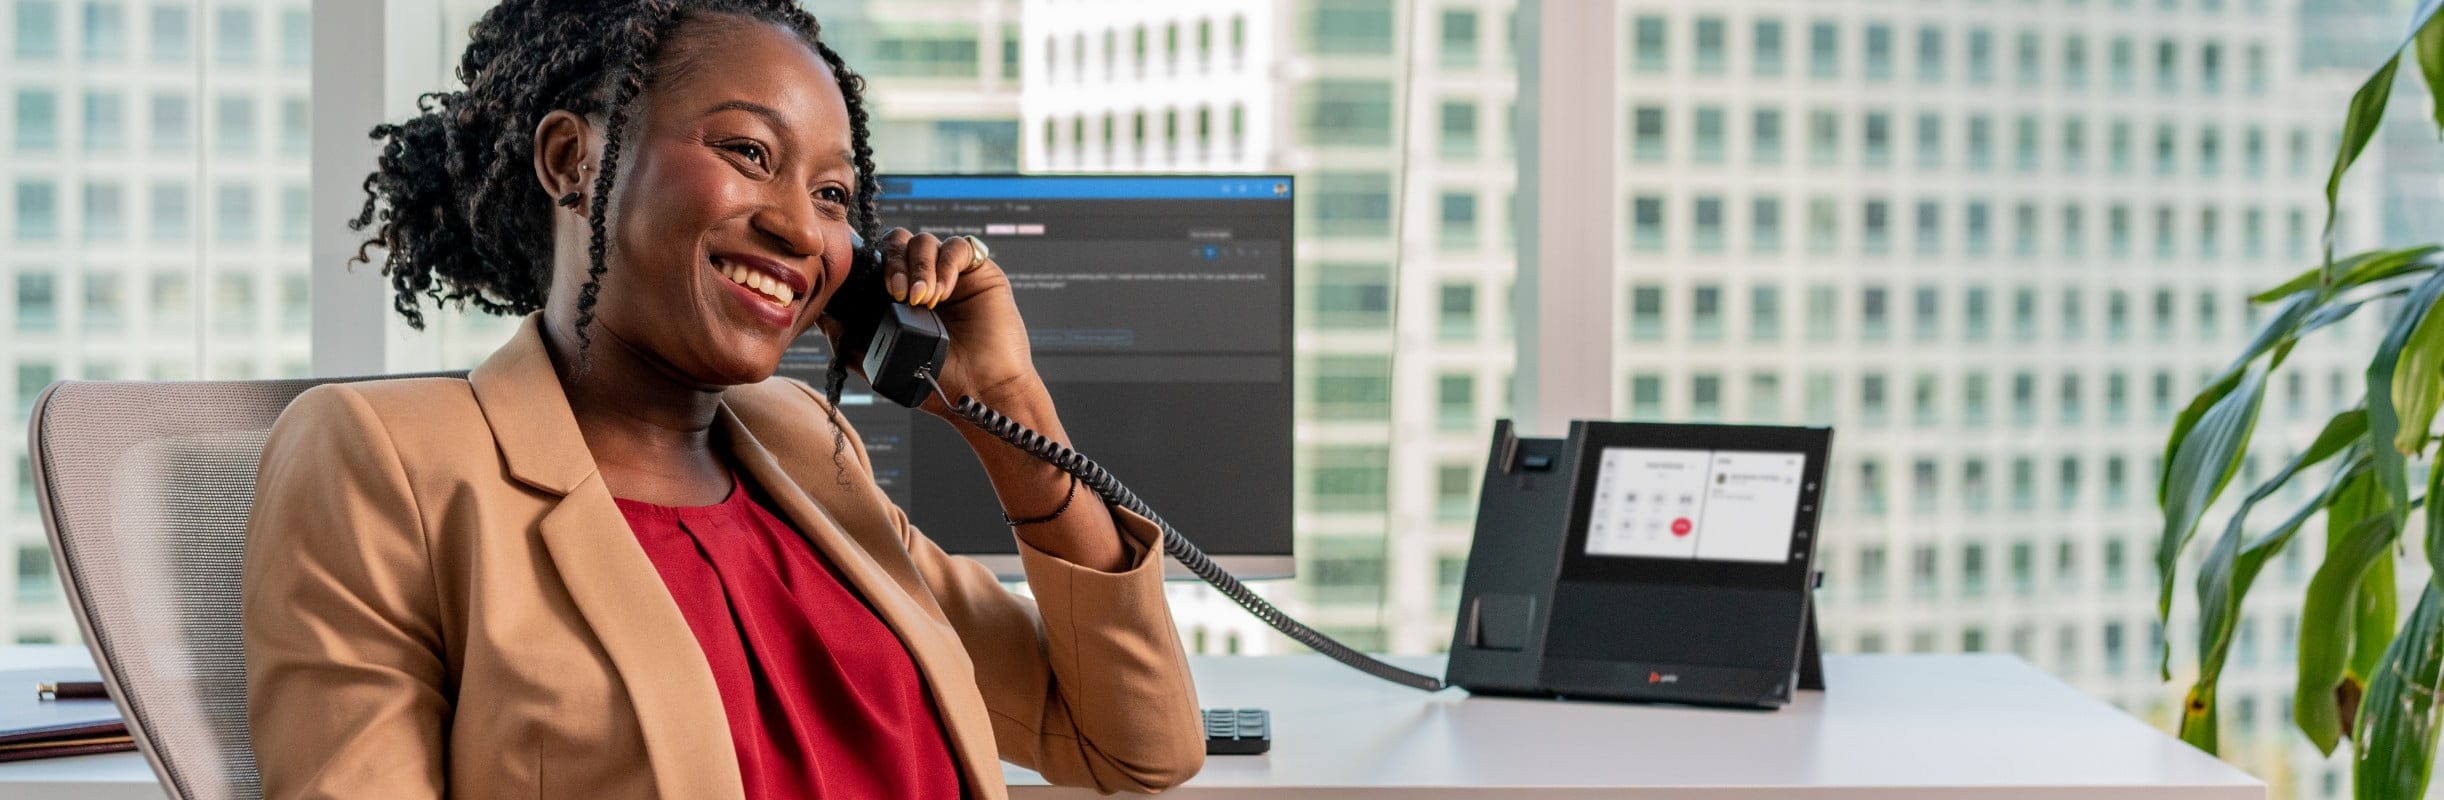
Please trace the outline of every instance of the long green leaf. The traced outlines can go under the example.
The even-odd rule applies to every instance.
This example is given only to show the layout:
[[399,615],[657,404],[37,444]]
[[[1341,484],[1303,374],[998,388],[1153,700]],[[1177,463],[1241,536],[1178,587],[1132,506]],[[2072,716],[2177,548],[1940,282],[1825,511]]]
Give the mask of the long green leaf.
[[[2335,281],[2322,295],[2329,298],[2344,290],[2406,274],[2435,268],[2426,259],[2444,249],[2436,245],[2430,244],[2394,250],[2375,250],[2354,254],[2334,264]],[[2300,293],[2321,289],[2325,266],[2320,265],[2311,267],[2284,283],[2251,296],[2251,303],[2265,303]]]
[[2424,797],[2431,775],[2438,730],[2437,690],[2444,681],[2444,589],[2429,581],[2406,628],[2385,654],[2384,665],[2371,683],[2354,741],[2358,756],[2354,768],[2355,796],[2361,800],[2417,800]]
[[2427,8],[2422,10],[2425,16],[2416,17],[2411,28],[2414,32],[2411,48],[2418,58],[2423,78],[2434,100],[2431,111],[2439,131],[2444,131],[2444,24],[2438,24],[2431,19],[2436,3],[2430,2]]
[[2400,427],[2393,441],[2394,448],[2405,455],[2417,455],[2425,450],[2434,418],[2440,405],[2444,405],[2444,314],[2437,314],[2431,309],[2409,338],[2397,361],[2392,379],[2392,402],[2398,414]]
[[2337,155],[2325,187],[2327,213],[2322,236],[2323,262],[2325,269],[2319,285],[2331,286],[2336,276],[2332,254],[2334,229],[2339,189],[2345,174],[2372,138],[2382,118],[2400,60],[2397,51],[2354,94],[2349,105]]
[[2164,479],[2163,526],[2157,558],[2160,575],[2165,577],[2159,593],[2159,617],[2169,615],[2177,558],[2195,529],[2201,516],[2237,472],[2255,425],[2270,364],[2247,369],[2230,391],[2205,411],[2192,429],[2177,434]]
[[[2262,483],[2246,497],[2232,516],[2223,535],[2209,554],[2198,580],[2202,618],[2210,618],[2219,610],[2210,597],[2210,591],[2220,590],[2228,579],[2230,556],[2241,548],[2244,523],[2255,506],[2273,495],[2303,470],[2323,461],[2363,438],[2367,429],[2364,409],[2352,409],[2333,416],[2308,447],[2297,455],[2270,479]],[[2219,636],[2213,624],[2201,626],[2201,662],[2209,676],[2218,666],[2214,644]],[[2160,672],[2169,676],[2170,643],[2168,637],[2159,652]],[[2358,467],[2365,456],[2361,454],[2352,458],[2347,467]],[[2158,617],[2168,630],[2171,626],[2169,617]],[[2246,593],[2246,580],[2233,600]],[[2334,489],[2330,485],[2319,497],[2329,495]],[[2338,471],[2332,483],[2338,485],[2342,472]],[[2222,566],[2216,561],[2219,556],[2225,557]]]
[[[2436,272],[2417,287],[2381,342],[2368,367],[2366,405],[2368,409],[2370,434],[2373,441],[2390,445],[2396,441],[2403,420],[2394,404],[2395,372],[2412,335],[2444,294],[2444,272]],[[2403,452],[2391,446],[2376,447],[2374,467],[2379,486],[2390,500],[2397,516],[2405,515],[2408,495],[2407,464]]]
[[2226,369],[2227,373],[2240,372],[2251,362],[2282,345],[2295,340],[2300,327],[2318,307],[2317,299],[2309,293],[2299,293],[2286,300],[2283,304],[2259,329],[2250,342]]
[[[2355,629],[2356,598],[2361,579],[2376,560],[2385,557],[2400,531],[2389,514],[2376,513],[2357,518],[2348,509],[2361,508],[2376,491],[2371,476],[2351,480],[2328,507],[2328,545],[2326,557],[2311,580],[2302,606],[2294,718],[2301,730],[2323,753],[2330,754],[2344,730],[2336,691],[2344,685]],[[2358,521],[2347,525],[2337,524],[2337,519]]]
[[[2384,653],[2394,638],[2398,621],[2398,590],[2395,559],[2386,556],[2373,562],[2363,577],[2354,602],[2352,655],[2346,674],[2364,688],[2382,666]],[[2344,719],[2347,724],[2351,719],[2346,713]]]
[[2285,468],[2284,473],[2262,485],[2245,500],[2201,565],[2197,586],[2200,609],[2200,670],[2184,704],[2180,738],[2210,753],[2218,752],[2216,688],[2242,614],[2242,603],[2267,561],[2287,547],[2298,532],[2347,481],[2366,473],[2365,449],[2361,446],[2320,492],[2269,531],[2252,540],[2245,535],[2245,523],[2253,506],[2269,497],[2300,470],[2332,454],[2324,446],[2330,439],[2345,443],[2364,433],[2364,415],[2347,411],[2328,424],[2326,434]]

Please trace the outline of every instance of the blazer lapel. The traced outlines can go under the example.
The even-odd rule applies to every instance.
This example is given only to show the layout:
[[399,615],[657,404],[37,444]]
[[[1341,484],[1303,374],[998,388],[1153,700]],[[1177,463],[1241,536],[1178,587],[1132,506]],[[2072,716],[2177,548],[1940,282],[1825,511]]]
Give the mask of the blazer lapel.
[[744,792],[719,691],[694,636],[651,561],[637,543],[590,457],[540,335],[539,315],[530,315],[513,338],[472,373],[469,379],[513,478],[561,499],[539,524],[540,536],[568,594],[610,658],[635,708],[658,796],[669,798],[743,798]]
[[924,591],[922,583],[904,558],[887,565],[872,554],[901,552],[905,547],[891,530],[864,530],[851,534],[802,488],[807,485],[759,442],[732,406],[726,402],[718,416],[734,457],[779,508],[774,509],[841,571],[857,591],[904,643],[927,684],[959,760],[967,787],[1000,786],[999,752],[986,711],[976,693],[973,666],[953,630],[915,601],[913,593]]

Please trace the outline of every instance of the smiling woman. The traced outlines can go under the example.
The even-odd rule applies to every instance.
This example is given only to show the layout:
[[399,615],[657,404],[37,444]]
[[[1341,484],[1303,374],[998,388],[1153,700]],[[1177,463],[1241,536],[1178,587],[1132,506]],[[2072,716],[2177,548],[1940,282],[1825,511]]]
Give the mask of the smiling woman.
[[1156,792],[1196,773],[1204,755],[1195,698],[1161,586],[1161,533],[1151,522],[1078,492],[1057,470],[962,426],[1013,525],[1034,597],[1008,592],[982,564],[945,554],[882,495],[857,435],[810,386],[773,376],[787,347],[824,319],[860,239],[880,242],[891,299],[934,308],[960,346],[938,376],[945,392],[978,396],[1057,441],[1067,438],[1033,362],[1007,280],[979,240],[876,230],[874,174],[858,80],[805,12],[785,2],[504,2],[475,25],[459,72],[467,90],[426,95],[416,118],[374,129],[384,147],[357,222],[394,286],[396,311],[420,327],[427,302],[526,316],[522,329],[466,379],[411,379],[328,385],[302,395],[271,432],[248,536],[245,621],[253,741],[267,796],[1002,797],[1000,760],[1033,768],[1055,783]]

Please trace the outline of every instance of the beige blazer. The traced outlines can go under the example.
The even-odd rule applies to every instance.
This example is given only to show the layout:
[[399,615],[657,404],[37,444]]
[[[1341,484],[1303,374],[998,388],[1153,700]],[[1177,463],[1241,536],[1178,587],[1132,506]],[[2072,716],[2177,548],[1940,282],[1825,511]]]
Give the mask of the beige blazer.
[[[245,559],[244,616],[252,742],[267,798],[742,798],[741,780],[720,697],[694,636],[596,471],[532,318],[467,379],[407,379],[320,386],[300,396],[278,421],[265,448]],[[1163,594],[1160,529],[1138,515],[1115,512],[1135,561],[1125,573],[1102,573],[1017,545],[1034,600],[1006,591],[984,565],[944,553],[881,493],[853,431],[848,453],[835,453],[831,410],[804,382],[778,379],[725,392],[715,435],[788,520],[904,641],[932,696],[969,797],[1005,798],[998,759],[1037,770],[1052,782],[1111,791],[1159,791],[1198,773],[1204,758],[1197,699]]]

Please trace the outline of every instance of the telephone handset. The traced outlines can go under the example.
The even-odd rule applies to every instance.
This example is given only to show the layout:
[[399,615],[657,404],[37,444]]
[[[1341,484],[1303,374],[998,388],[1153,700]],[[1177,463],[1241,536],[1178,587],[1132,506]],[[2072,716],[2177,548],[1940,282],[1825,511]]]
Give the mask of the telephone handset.
[[854,235],[851,271],[822,312],[835,320],[840,337],[827,373],[825,393],[836,406],[853,357],[858,360],[875,394],[906,407],[917,407],[928,392],[941,396],[953,415],[1070,474],[1111,505],[1127,509],[1155,523],[1163,532],[1164,552],[1259,619],[1299,643],[1360,671],[1414,688],[1435,692],[1447,686],[1441,679],[1405,670],[1369,657],[1302,624],[1258,596],[1217,565],[1133,493],[1091,459],[1004,416],[971,397],[948,398],[935,380],[948,353],[949,335],[935,312],[892,300],[884,286],[884,255]]

